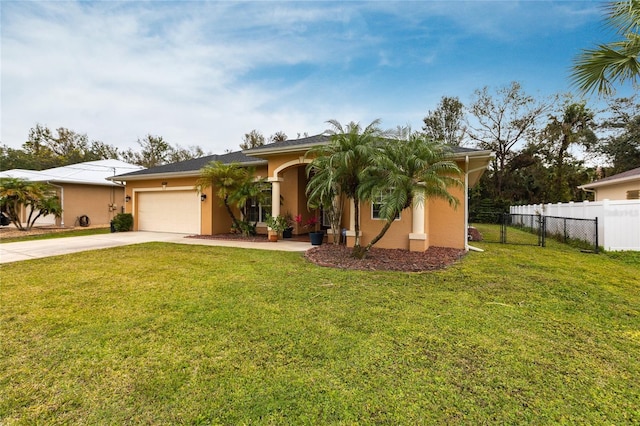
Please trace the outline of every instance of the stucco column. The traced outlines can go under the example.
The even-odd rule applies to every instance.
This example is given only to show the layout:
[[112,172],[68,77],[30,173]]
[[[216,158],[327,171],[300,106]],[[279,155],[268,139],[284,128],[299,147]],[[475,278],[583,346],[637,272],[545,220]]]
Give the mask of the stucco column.
[[283,180],[283,178],[277,177],[269,177],[267,181],[271,182],[272,188],[272,211],[271,215],[274,217],[280,215],[280,184]]
[[414,198],[412,206],[412,231],[409,235],[409,247],[410,251],[415,251],[424,252],[428,247],[427,236],[425,232],[425,200],[423,192],[417,192]]
[[[349,220],[349,228],[346,232],[346,245],[349,247],[353,247],[355,244],[355,235],[356,237],[355,228],[355,204],[353,199],[350,199]],[[359,233],[362,235],[362,232]]]

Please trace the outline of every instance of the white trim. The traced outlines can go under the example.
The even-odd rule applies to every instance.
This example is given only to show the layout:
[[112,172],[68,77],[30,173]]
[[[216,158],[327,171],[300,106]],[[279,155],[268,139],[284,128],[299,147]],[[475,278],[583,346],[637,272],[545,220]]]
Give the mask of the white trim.
[[596,181],[589,184],[578,186],[578,188],[586,191],[591,188],[598,188],[604,186],[614,185],[624,183],[631,181],[640,181],[640,175],[635,175],[631,176],[614,179],[608,180],[601,182]]
[[[370,201],[370,213],[371,220],[378,220],[385,221],[386,223],[386,219],[378,217],[379,218],[374,217],[373,211],[373,207],[376,202],[372,200],[373,201]],[[402,216],[402,211],[401,211],[399,212],[398,213],[398,217],[394,219],[394,221],[398,221],[401,220]]]
[[276,179],[280,178],[278,176],[280,172],[290,167],[302,164],[308,164],[312,162],[314,160],[306,158],[302,156],[298,158],[299,159],[289,161],[281,165],[273,171],[273,176],[268,179]]

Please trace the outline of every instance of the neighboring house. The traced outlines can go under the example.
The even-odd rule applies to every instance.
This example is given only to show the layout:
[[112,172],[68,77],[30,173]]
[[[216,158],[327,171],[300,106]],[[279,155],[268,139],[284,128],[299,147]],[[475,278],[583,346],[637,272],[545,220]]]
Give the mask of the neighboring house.
[[[9,177],[47,183],[54,187],[59,197],[63,211],[62,217],[57,219],[50,215],[38,219],[36,225],[78,226],[80,216],[88,216],[91,225],[108,225],[113,217],[118,213],[124,212],[124,186],[118,183],[106,179],[109,177],[142,169],[142,167],[117,160],[99,160],[60,167],[39,171],[16,169],[0,172],[0,177]],[[26,221],[27,211],[22,211],[22,220]]]
[[[195,187],[201,168],[213,161],[228,163],[236,162],[246,166],[254,166],[256,177],[267,178],[272,187],[270,205],[248,204],[250,219],[258,222],[258,232],[267,233],[265,222],[266,214],[279,215],[284,214],[322,217],[322,212],[308,210],[305,189],[308,181],[305,168],[313,159],[304,157],[309,149],[329,142],[330,138],[324,134],[299,139],[277,142],[244,151],[204,157],[115,176],[110,180],[126,182],[126,211],[134,215],[134,229],[142,231],[160,231],[207,235],[230,232],[231,220],[219,200],[215,195],[216,189],[209,187],[201,194],[196,192]],[[444,201],[435,199],[403,211],[387,233],[378,243],[378,247],[424,251],[430,246],[450,247],[463,249],[467,247],[467,190],[478,182],[491,160],[491,152],[457,147],[451,157],[463,171],[464,187],[450,190],[461,201],[457,209],[452,208]],[[383,220],[377,219],[375,206],[364,202],[361,209],[361,230],[362,244],[367,244],[383,226]],[[354,209],[347,205],[343,217],[342,227],[346,229],[347,245],[354,245]],[[305,233],[303,229],[295,228],[294,234]]]
[[635,200],[640,199],[640,167],[598,180],[591,183],[577,187],[585,191],[594,193],[594,201],[601,201],[606,199],[611,200]]

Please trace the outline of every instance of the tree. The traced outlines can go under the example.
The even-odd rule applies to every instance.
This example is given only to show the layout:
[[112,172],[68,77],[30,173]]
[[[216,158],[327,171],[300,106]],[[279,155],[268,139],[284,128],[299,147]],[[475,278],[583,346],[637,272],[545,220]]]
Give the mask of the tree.
[[584,94],[597,91],[600,95],[612,95],[614,82],[624,83],[627,79],[635,85],[640,74],[640,64],[639,60],[640,52],[640,0],[626,0],[610,2],[604,8],[607,25],[613,29],[621,39],[607,44],[601,44],[591,49],[585,49],[574,59],[573,70],[571,76],[572,83]]
[[492,190],[494,199],[504,199],[504,192],[505,174],[507,170],[507,163],[512,156],[514,147],[519,143],[533,136],[538,119],[544,112],[548,108],[546,104],[538,102],[532,97],[524,94],[519,83],[513,82],[508,86],[497,89],[495,99],[489,92],[487,87],[475,91],[470,111],[476,120],[476,124],[469,124],[468,136],[477,143],[479,147],[493,151],[495,155],[492,172],[493,186]]
[[35,158],[39,170],[90,161],[113,158],[118,158],[117,148],[99,141],[89,141],[88,136],[63,127],[56,129],[55,134],[48,127],[37,124],[35,128],[30,129],[29,138],[23,145],[24,151]]
[[[0,210],[4,211],[11,222],[21,231],[27,231],[31,229],[39,217],[46,216],[52,214],[57,218],[61,217],[62,210],[58,196],[51,186],[40,182],[33,182],[22,179],[10,178],[0,178]],[[26,225],[21,222],[20,216],[22,209],[28,210],[28,215]]]
[[451,206],[457,206],[459,202],[449,191],[450,187],[463,185],[459,177],[461,171],[455,162],[445,159],[449,150],[441,143],[435,142],[421,134],[407,130],[391,140],[387,139],[382,146],[381,155],[375,156],[375,164],[368,169],[359,189],[360,199],[371,201],[377,199],[380,203],[379,216],[386,221],[380,232],[362,249],[353,253],[357,258],[364,258],[373,246],[384,236],[400,213],[413,205],[425,203],[428,198],[438,198],[446,200]]
[[286,141],[289,137],[282,131],[277,131],[276,133],[272,134],[269,138],[269,143],[280,142]]
[[123,153],[124,162],[125,161],[148,168],[155,167],[170,162],[170,156],[172,155],[173,149],[169,143],[164,140],[162,136],[148,134],[142,139],[138,138],[137,143],[141,148],[141,152],[136,152],[130,149]]
[[27,154],[24,150],[11,148],[5,144],[0,147],[0,171],[15,169],[40,170],[44,168],[37,160],[34,156]]
[[177,144],[174,148],[172,148],[168,156],[168,162],[171,163],[184,161],[192,159],[197,158],[203,157],[205,154],[204,150],[199,146],[189,146],[188,148],[184,148]]
[[[236,163],[232,163],[226,164],[215,160],[200,170],[200,177],[196,185],[196,189],[200,191],[210,186],[216,188],[216,194],[225,208],[231,219],[233,228],[240,230],[246,234],[251,233],[251,227],[247,226],[245,206],[247,201],[253,197],[258,198],[259,202],[264,201],[267,196],[268,183],[263,179],[254,179],[254,168],[243,167]],[[233,212],[232,207],[236,207],[240,209],[243,215],[242,219],[238,219]]]
[[602,138],[591,150],[604,156],[611,166],[608,172],[611,174],[617,174],[634,168],[640,166],[640,104],[636,103],[634,98],[621,98],[610,100],[607,110],[611,112],[611,116],[604,120],[600,127],[606,132],[606,137]]
[[435,111],[429,111],[427,115],[423,120],[424,124],[422,129],[428,138],[453,146],[460,146],[465,132],[465,128],[463,124],[464,112],[464,106],[457,97],[449,97],[443,96]]
[[320,156],[307,166],[306,172],[309,180],[306,188],[307,200],[307,206],[312,209],[322,208],[329,220],[333,234],[333,244],[339,244],[340,240],[340,231],[345,200],[345,194],[341,192],[336,174],[340,170],[334,164],[329,156]]
[[345,126],[335,120],[327,121],[331,126],[328,132],[332,140],[327,144],[313,148],[307,154],[314,158],[310,166],[312,170],[316,164],[319,171],[330,169],[325,173],[320,173],[312,176],[308,184],[312,187],[323,187],[327,190],[334,190],[353,201],[355,217],[355,241],[353,254],[357,256],[362,250],[360,243],[360,185],[368,170],[374,163],[375,157],[380,153],[380,141],[384,134],[379,127],[380,120],[376,119],[363,129],[358,123],[351,122]]
[[265,136],[257,130],[255,129],[250,132],[245,134],[243,138],[243,142],[240,144],[240,148],[243,150],[254,148],[265,144]]
[[553,173],[553,180],[550,184],[551,189],[549,202],[566,202],[571,200],[571,189],[569,185],[568,174],[573,166],[569,150],[572,145],[578,144],[589,146],[595,143],[596,139],[595,133],[594,113],[586,107],[586,102],[574,102],[569,98],[564,104],[560,112],[549,115],[549,122],[541,133],[541,137],[546,144]]

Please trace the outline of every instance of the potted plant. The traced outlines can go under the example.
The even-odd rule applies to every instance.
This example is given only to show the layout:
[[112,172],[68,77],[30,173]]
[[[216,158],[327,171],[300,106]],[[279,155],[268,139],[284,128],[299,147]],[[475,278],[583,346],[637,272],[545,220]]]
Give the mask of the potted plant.
[[304,228],[304,229],[309,231],[310,240],[312,245],[321,245],[324,238],[324,232],[316,232],[316,225],[318,224],[318,220],[315,216],[309,217],[306,221],[302,219],[302,215],[297,215],[295,218],[296,223]]
[[287,224],[287,228],[283,230],[282,234],[283,238],[292,238],[293,234],[293,227],[294,221],[291,214],[288,212],[285,216],[285,219]]
[[267,226],[276,233],[269,235],[270,241],[277,241],[279,236],[281,236],[284,230],[289,226],[285,217],[280,215],[273,217],[275,216],[268,215],[266,221]]

